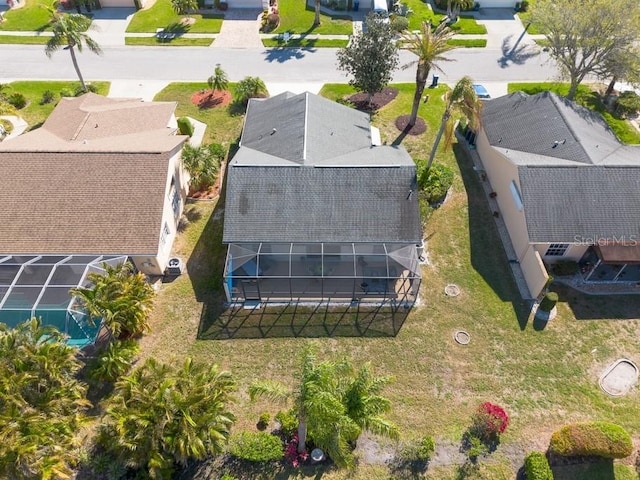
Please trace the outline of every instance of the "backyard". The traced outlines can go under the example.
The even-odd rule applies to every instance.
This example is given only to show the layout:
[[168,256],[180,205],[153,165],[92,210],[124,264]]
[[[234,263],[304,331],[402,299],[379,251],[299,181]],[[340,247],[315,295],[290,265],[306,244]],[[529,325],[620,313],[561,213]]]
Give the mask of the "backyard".
[[[187,262],[187,272],[160,289],[152,319],[152,333],[142,339],[142,356],[178,363],[187,355],[208,363],[217,363],[234,374],[240,384],[234,409],[238,419],[235,430],[254,429],[260,412],[276,413],[280,407],[266,401],[250,403],[246,388],[255,379],[268,377],[292,385],[297,366],[298,353],[307,342],[317,345],[319,359],[350,358],[356,366],[370,360],[377,375],[391,375],[395,380],[384,393],[393,402],[389,418],[399,425],[403,440],[430,434],[436,438],[436,458],[427,473],[433,479],[468,478],[514,478],[528,450],[546,450],[552,432],[568,422],[579,420],[605,420],[619,423],[638,438],[640,400],[635,392],[620,398],[607,397],[598,387],[598,377],[609,364],[621,357],[638,360],[640,297],[588,297],[560,287],[559,316],[547,325],[531,321],[528,304],[519,298],[477,175],[461,146],[454,145],[453,151],[439,150],[436,161],[449,165],[457,171],[452,191],[444,205],[433,212],[425,230],[429,263],[424,267],[420,306],[410,312],[397,332],[376,337],[333,336],[325,329],[313,328],[313,338],[292,336],[202,341],[197,336],[225,315],[221,277],[225,251],[221,241],[224,210],[223,195],[219,200],[190,203],[185,212],[190,222],[174,244],[174,253]],[[430,100],[419,109],[428,126],[425,135],[402,137],[393,123],[398,115],[409,113],[414,85],[400,83],[396,99],[373,116],[373,123],[381,129],[382,139],[388,143],[401,141],[414,159],[426,159],[443,110],[445,85],[429,91]],[[504,407],[512,420],[496,452],[468,472],[456,465],[455,454],[477,404],[488,400]],[[208,140],[234,145],[240,133],[242,116],[222,110],[199,110],[190,103],[190,95],[205,84],[173,84],[155,99],[179,101],[177,115],[188,115],[209,123]],[[281,470],[276,478],[390,478],[387,465],[361,462],[354,473],[326,469]],[[566,466],[557,471],[557,478],[613,479],[637,478],[630,456],[628,465]],[[348,85],[326,85],[321,94],[337,100],[353,92]],[[246,315],[244,322],[257,328],[270,326],[260,314]],[[468,346],[457,345],[452,334],[462,328],[472,336]],[[444,295],[446,284],[458,284],[462,293],[455,298]],[[252,478],[274,478],[274,471],[252,472]],[[286,315],[267,322],[290,321]],[[333,324],[337,319],[329,314],[325,323]]]

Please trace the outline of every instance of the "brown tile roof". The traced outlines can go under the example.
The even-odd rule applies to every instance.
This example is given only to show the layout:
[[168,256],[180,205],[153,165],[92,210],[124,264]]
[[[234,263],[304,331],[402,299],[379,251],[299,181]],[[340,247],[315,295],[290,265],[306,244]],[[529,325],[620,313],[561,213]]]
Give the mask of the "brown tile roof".
[[169,162],[172,155],[179,150],[186,137],[175,135],[175,128],[169,128],[175,103],[148,104],[131,99],[108,99],[91,93],[81,97],[62,100],[41,128],[0,144],[0,252],[12,254],[103,254],[154,255],[158,251]]

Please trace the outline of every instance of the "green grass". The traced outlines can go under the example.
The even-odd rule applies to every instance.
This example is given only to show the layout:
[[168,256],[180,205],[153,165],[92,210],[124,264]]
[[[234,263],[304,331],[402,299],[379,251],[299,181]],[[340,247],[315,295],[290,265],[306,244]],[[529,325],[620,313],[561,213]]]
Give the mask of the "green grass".
[[23,7],[6,11],[4,15],[5,21],[0,24],[0,31],[41,31],[49,29],[48,24],[51,18],[51,14],[46,7],[51,7],[53,0],[20,0],[27,2]]
[[[56,81],[18,81],[9,83],[10,87],[5,93],[9,95],[13,93],[20,93],[24,94],[28,101],[27,106],[19,111],[20,115],[29,125],[29,129],[38,128],[49,115],[55,106],[56,102],[47,104],[41,104],[42,95],[47,90],[53,91],[56,95],[57,101],[60,97],[60,91],[64,88],[74,91],[79,82]],[[110,82],[87,82],[97,87],[97,93],[104,95],[108,94]]]
[[[433,26],[437,26],[446,16],[440,13],[436,13],[432,11],[428,4],[420,0],[404,0],[403,2],[414,11],[407,17],[409,24],[408,31],[419,30],[423,21],[430,21]],[[487,34],[485,26],[477,23],[473,17],[460,15],[458,21],[450,27],[459,34]]]
[[487,41],[486,39],[453,39],[446,42],[450,45],[453,45],[457,47],[470,48],[482,48],[486,47]]
[[301,34],[308,33],[330,35],[351,35],[353,32],[351,18],[348,14],[332,17],[321,13],[321,24],[317,27],[313,27],[315,15],[314,9],[307,7],[304,0],[278,0],[278,7],[280,18],[280,24],[272,33],[281,33],[287,31],[296,34]]
[[342,48],[347,46],[349,40],[321,39],[291,39],[285,44],[281,38],[276,37],[269,39],[262,38],[262,42],[265,47],[299,48]]
[[[137,11],[127,28],[126,33],[155,33],[158,28],[163,28],[167,31],[179,33],[219,33],[224,16],[220,14],[193,14],[180,16],[174,12],[170,0],[157,0],[151,8]],[[194,24],[190,26],[183,26],[179,23],[182,18],[192,18],[196,20]]]
[[[618,117],[607,110],[601,100],[599,93],[588,85],[580,84],[575,97],[575,102],[601,114],[609,126],[620,140],[625,143],[632,144],[640,144],[640,133],[626,120]],[[552,91],[559,95],[566,96],[569,91],[569,83],[513,83],[508,85],[508,93],[520,90],[533,95],[540,92],[548,90]]]
[[42,45],[46,44],[50,37],[44,36],[28,36],[6,35],[0,35],[0,44],[17,44]]
[[179,37],[171,39],[162,39],[155,37],[125,37],[125,45],[144,46],[210,46],[214,40],[213,38],[181,38]]

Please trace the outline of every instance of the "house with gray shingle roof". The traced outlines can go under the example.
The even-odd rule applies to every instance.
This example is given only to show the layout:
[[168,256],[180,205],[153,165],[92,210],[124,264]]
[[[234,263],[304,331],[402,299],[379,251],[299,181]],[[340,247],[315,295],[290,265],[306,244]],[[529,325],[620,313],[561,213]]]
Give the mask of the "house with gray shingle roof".
[[421,280],[418,248],[422,237],[416,188],[416,165],[402,146],[380,145],[380,134],[370,123],[369,115],[309,93],[299,94],[284,93],[271,99],[250,99],[238,151],[228,166],[223,241],[229,247],[223,276],[228,302],[290,302],[303,301],[342,302],[396,302],[411,306],[415,301]]
[[621,143],[600,115],[550,92],[543,92],[532,96],[519,92],[485,102],[482,115],[482,128],[476,139],[476,148],[497,201],[517,257],[510,260],[520,262],[532,296],[536,296],[543,288],[547,278],[545,266],[563,260],[579,261],[585,280],[596,282],[640,282],[640,146]]
[[175,102],[143,102],[139,99],[112,99],[89,93],[79,97],[62,99],[41,127],[0,143],[0,286],[0,321],[13,324],[37,315],[71,335],[84,335],[77,321],[83,312],[74,312],[68,289],[83,284],[87,272],[99,270],[102,262],[122,262],[128,258],[142,273],[162,276],[167,265],[186,196],[188,178],[180,160],[182,146],[188,137],[177,135],[177,123],[174,116]]

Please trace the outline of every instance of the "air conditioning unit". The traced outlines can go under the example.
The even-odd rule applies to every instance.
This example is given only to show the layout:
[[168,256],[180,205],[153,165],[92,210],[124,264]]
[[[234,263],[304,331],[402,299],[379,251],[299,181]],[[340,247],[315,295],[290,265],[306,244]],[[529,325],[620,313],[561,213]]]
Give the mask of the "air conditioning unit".
[[182,260],[179,258],[175,257],[169,259],[167,267],[165,271],[165,275],[175,276],[182,275],[184,266]]

